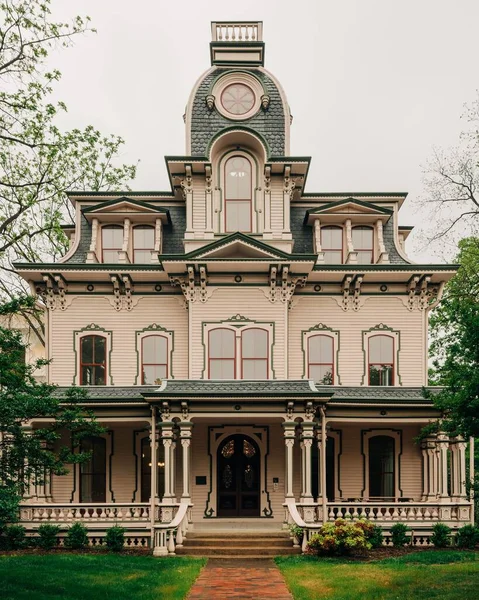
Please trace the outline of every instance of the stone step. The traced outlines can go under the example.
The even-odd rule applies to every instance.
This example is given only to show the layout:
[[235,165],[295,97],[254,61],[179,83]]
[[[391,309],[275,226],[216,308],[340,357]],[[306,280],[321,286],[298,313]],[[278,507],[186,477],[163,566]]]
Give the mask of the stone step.
[[211,546],[192,546],[186,545],[176,549],[176,554],[180,555],[201,556],[205,557],[214,556],[223,556],[249,557],[253,556],[258,557],[271,557],[281,555],[287,555],[298,554],[301,552],[300,548],[294,548],[292,545],[288,547],[254,548],[256,547],[228,546],[226,549],[223,545]]
[[184,543],[188,548],[193,547],[202,547],[219,546],[223,548],[235,547],[264,548],[273,548],[292,547],[292,539],[284,537],[280,538],[275,537],[271,538],[256,538],[247,536],[226,538],[215,536],[208,536],[194,537],[188,536]]
[[244,531],[240,532],[226,531],[228,532],[214,530],[210,531],[203,530],[199,531],[195,530],[191,531],[187,532],[188,539],[219,539],[223,540],[238,539],[256,540],[261,539],[273,540],[278,539],[290,539],[289,533],[283,531],[277,532],[266,532]]

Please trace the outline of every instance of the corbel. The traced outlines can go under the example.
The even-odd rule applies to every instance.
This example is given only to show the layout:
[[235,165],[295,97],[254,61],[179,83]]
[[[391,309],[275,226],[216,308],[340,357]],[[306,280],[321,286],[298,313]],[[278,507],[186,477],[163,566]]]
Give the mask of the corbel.
[[292,308],[292,301],[293,297],[296,287],[305,287],[307,280],[307,275],[302,275],[300,276],[292,277],[290,283],[289,287],[288,300],[288,308]]
[[422,279],[420,286],[419,296],[418,301],[418,307],[420,310],[424,310],[428,308],[428,302],[430,296],[428,287],[431,280],[431,275],[425,275]]
[[169,402],[165,401],[164,400],[159,408],[159,410],[162,421],[169,421],[171,415]]
[[195,298],[191,298],[189,294],[189,289],[186,282],[186,277],[174,276],[173,275],[169,277],[170,283],[171,286],[174,287],[179,286],[187,302],[188,301],[192,300]]
[[125,305],[127,310],[131,310],[133,307],[133,301],[132,297],[133,287],[131,277],[128,274],[122,275],[122,282],[124,287],[125,299]]
[[341,284],[341,289],[343,296],[342,306],[343,310],[348,310],[349,303],[349,299],[351,283],[353,279],[353,275],[346,275],[343,279],[342,283]]
[[293,419],[294,407],[294,401],[289,401],[287,402],[286,411],[287,417],[289,421],[292,421]]
[[304,421],[308,422],[312,422],[315,418],[316,410],[311,401],[307,401],[305,404],[304,419]]
[[54,282],[50,274],[42,274],[42,278],[45,283],[44,297],[46,305],[49,310],[55,310],[56,306],[55,292],[54,287]]
[[181,406],[182,420],[187,421],[189,420],[189,409],[188,402],[186,401],[182,401],[181,404]]
[[288,284],[289,266],[287,265],[283,265],[281,275],[281,298],[283,302],[287,301],[288,299]]
[[191,165],[185,165],[185,177],[180,181],[180,185],[182,189],[183,193],[184,200],[187,200],[187,195],[192,192],[192,169]]
[[376,227],[378,243],[378,252],[379,254],[377,263],[382,264],[389,263],[389,256],[385,249],[383,233],[383,225],[382,221],[378,219],[376,223]]
[[414,301],[419,280],[420,280],[420,275],[413,275],[407,283],[408,299],[408,309],[413,311],[414,305]]
[[356,275],[354,280],[353,303],[353,308],[355,311],[359,310],[360,306],[360,298],[361,286],[363,279],[364,275]]
[[215,96],[211,94],[208,94],[205,98],[205,102],[207,107],[210,112],[212,112],[215,106]]
[[205,265],[203,265],[199,267],[199,272],[200,294],[200,299],[202,302],[206,302],[207,298],[207,269]]
[[270,301],[275,303],[276,299],[276,286],[277,270],[277,266],[271,266],[270,269],[269,279],[270,291]]
[[195,287],[195,273],[194,266],[192,265],[188,265],[187,267],[188,281],[188,291],[193,300],[194,297]]
[[261,105],[263,110],[266,111],[267,111],[270,105],[270,96],[267,94],[263,94],[261,97]]
[[121,310],[122,304],[121,299],[121,295],[120,284],[119,279],[117,275],[110,275],[110,279],[113,287],[114,304],[114,308],[118,311]]
[[58,305],[61,310],[66,310],[66,295],[68,286],[65,280],[61,274],[55,274],[53,277],[55,282],[58,295]]

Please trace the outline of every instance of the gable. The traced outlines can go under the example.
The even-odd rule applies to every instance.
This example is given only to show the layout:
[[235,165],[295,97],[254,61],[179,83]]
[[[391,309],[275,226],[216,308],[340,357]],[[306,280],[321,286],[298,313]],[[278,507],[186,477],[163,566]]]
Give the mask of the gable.
[[199,249],[191,252],[187,255],[188,259],[234,259],[238,260],[245,259],[271,259],[280,260],[291,256],[279,250],[249,236],[238,232],[225,237]]
[[151,216],[156,218],[160,218],[164,221],[170,222],[169,210],[163,207],[156,207],[144,202],[125,197],[121,197],[110,201],[97,204],[82,209],[82,212],[87,219],[98,216],[104,215],[115,216],[128,215]]
[[314,217],[318,217],[324,220],[328,221],[343,217],[343,218],[355,217],[361,219],[379,219],[384,222],[388,220],[393,213],[392,209],[387,209],[371,203],[358,200],[354,198],[348,198],[340,201],[326,204],[317,208],[307,209],[304,222],[310,224]]

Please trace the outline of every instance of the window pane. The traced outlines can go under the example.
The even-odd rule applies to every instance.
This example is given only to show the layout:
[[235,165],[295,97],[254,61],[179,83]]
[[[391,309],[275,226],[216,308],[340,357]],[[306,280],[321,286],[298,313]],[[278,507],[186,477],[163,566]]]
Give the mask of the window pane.
[[268,335],[267,331],[259,329],[245,329],[242,334],[242,358],[268,358]]
[[86,336],[81,339],[81,363],[93,363],[93,344],[94,336]]
[[326,335],[317,335],[309,337],[309,363],[333,363],[333,338]]
[[352,240],[354,249],[371,250],[373,249],[373,229],[369,227],[354,227],[352,230]]
[[138,226],[133,229],[133,247],[136,249],[154,249],[154,228],[149,226]]
[[324,254],[325,263],[330,264],[341,264],[342,262],[342,252],[340,251],[325,251]]
[[235,333],[231,330],[221,328],[210,330],[209,337],[209,358],[235,358]]
[[333,385],[332,365],[310,365],[309,370],[309,378],[320,384],[325,385]]
[[105,385],[105,367],[103,366],[98,366],[94,367],[94,380],[92,384],[95,385]]
[[142,342],[143,344],[143,363],[158,364],[167,364],[167,339],[163,336],[148,336],[143,338]]
[[369,364],[378,363],[386,363],[391,364],[394,362],[393,357],[393,339],[391,336],[381,335],[377,335],[369,338]]
[[123,242],[123,227],[119,226],[107,226],[102,228],[102,243],[103,249],[121,249]]
[[104,263],[113,264],[117,264],[119,261],[119,252],[116,250],[104,250],[103,253],[103,261]]
[[166,365],[143,365],[143,384],[148,385],[159,385],[163,379],[167,378],[167,369]]
[[358,259],[358,264],[372,264],[373,262],[373,252],[371,251],[360,251],[357,253]]
[[147,264],[151,262],[152,255],[150,250],[135,250],[134,253],[134,263],[145,264]]
[[228,200],[243,199],[251,199],[251,164],[246,158],[239,156],[234,156],[227,161],[225,165],[225,197]]
[[342,245],[343,232],[341,228],[335,227],[323,227],[321,230],[321,244],[322,250],[342,250]]
[[370,488],[369,492],[371,497],[378,497],[393,498],[395,494],[395,443],[393,438],[388,436],[374,436],[369,441],[369,484]]
[[105,360],[105,352],[106,342],[105,338],[98,336],[94,336],[94,363],[98,364],[100,363],[104,364]]
[[231,232],[238,231],[247,232],[251,231],[251,201],[233,201],[229,200],[225,202],[226,210],[226,231]]
[[235,379],[235,361],[230,359],[224,360],[218,360],[214,359],[209,361],[209,379]]
[[267,360],[249,359],[244,359],[243,362],[243,374],[242,372],[243,379],[268,379],[267,366]]

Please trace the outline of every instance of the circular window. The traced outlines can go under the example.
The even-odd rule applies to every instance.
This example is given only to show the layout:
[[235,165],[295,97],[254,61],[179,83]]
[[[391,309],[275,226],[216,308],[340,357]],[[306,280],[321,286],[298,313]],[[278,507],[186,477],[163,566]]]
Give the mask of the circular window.
[[242,83],[235,83],[227,86],[223,91],[221,95],[221,103],[224,109],[229,113],[236,116],[242,116],[249,112],[255,104],[255,95],[252,89],[248,86]]

